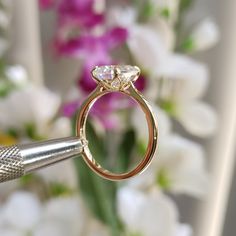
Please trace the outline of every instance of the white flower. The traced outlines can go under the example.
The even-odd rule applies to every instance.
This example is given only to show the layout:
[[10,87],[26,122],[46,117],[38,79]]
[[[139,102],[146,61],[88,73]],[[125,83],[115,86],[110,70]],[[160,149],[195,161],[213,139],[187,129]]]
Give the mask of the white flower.
[[[19,90],[15,90],[9,94],[6,98],[0,100],[0,127],[5,130],[14,129],[21,132],[25,132],[27,126],[30,125],[35,129],[37,136],[44,137],[54,137],[52,131],[55,133],[55,131],[58,126],[57,121],[61,125],[60,130],[60,135],[67,136],[69,131],[68,126],[70,121],[60,120],[56,120],[56,123],[53,123],[53,119],[54,119],[58,111],[60,104],[61,100],[59,96],[51,91],[44,87],[37,87],[32,85],[23,88]],[[59,134],[59,132],[56,133]]]
[[[168,57],[168,59],[165,64],[164,63],[156,75],[159,77],[163,77],[167,79],[172,80],[169,88],[167,88],[168,91],[173,98],[178,100],[195,99],[200,98],[204,93],[208,84],[209,80],[209,73],[207,68],[205,65],[194,60],[189,57],[179,54],[173,54]],[[173,85],[177,85],[173,89]]]
[[127,187],[123,187],[118,190],[117,201],[118,213],[121,219],[127,228],[128,232],[135,233],[147,236],[174,236],[176,231],[177,225],[178,215],[176,207],[174,203],[166,196],[163,193],[156,190],[148,193],[144,193],[135,189]]
[[165,60],[169,52],[174,46],[174,36],[173,31],[166,21],[159,18],[155,18],[147,24],[137,24],[137,12],[132,8],[123,8],[115,7],[108,10],[108,15],[109,21],[111,25],[119,25],[128,28],[129,32],[129,37],[127,43],[132,54],[137,63],[144,69],[148,71],[151,75],[155,74],[158,69]]
[[[35,231],[35,236],[41,234],[38,232],[44,232],[46,236],[53,235],[52,232],[57,232],[57,226],[60,225],[60,236],[65,236],[69,235],[74,236],[80,235],[86,222],[85,223],[85,219],[86,213],[81,200],[78,196],[72,197],[61,197],[52,199],[45,204],[43,211],[42,220],[38,225]],[[58,234],[53,234],[56,235]]]
[[160,99],[167,100],[173,104],[174,114],[175,118],[180,121],[183,126],[191,133],[198,136],[206,136],[212,134],[216,130],[217,124],[217,118],[215,113],[211,107],[197,100],[202,97],[207,87],[209,79],[208,71],[206,66],[187,57],[182,55],[177,54],[173,54],[160,69],[158,73],[159,77],[163,77],[165,78],[163,82],[167,85],[165,89],[162,89],[159,94]]
[[162,38],[161,33],[154,31],[152,27],[143,25],[136,25],[130,30],[130,34],[127,42],[130,50],[136,61],[143,69],[148,71],[151,75],[155,75],[164,61],[165,61],[168,55],[168,45],[166,45]]
[[23,66],[17,65],[13,65],[15,66],[7,66],[5,72],[8,78],[11,82],[17,86],[23,86],[27,84],[28,82],[28,77],[26,71]]
[[108,23],[112,26],[119,26],[127,28],[131,28],[134,25],[137,18],[137,14],[138,14],[134,7],[129,7],[123,8],[121,7],[112,7],[108,9],[107,14]]
[[[49,200],[43,204],[39,202],[38,197],[29,192],[20,191],[12,194],[4,205],[0,206],[0,235],[9,236],[24,236],[29,234],[33,236],[49,236],[53,235],[60,236],[66,236],[68,235],[73,236],[84,235],[85,230],[92,221],[90,219],[82,201],[78,195],[54,198]],[[99,230],[98,233],[103,232],[98,224],[92,228]],[[106,236],[106,234],[101,234],[101,236]]]
[[179,226],[177,228],[177,234],[176,232],[175,236],[192,236],[193,234],[193,232],[191,226],[186,224],[179,224]]
[[25,233],[21,231],[14,229],[10,228],[12,229],[5,228],[1,228],[3,229],[0,228],[0,234],[2,236],[25,236]]
[[73,160],[66,160],[64,161],[55,165],[51,166],[50,166],[46,168],[39,170],[36,172],[35,173],[42,177],[44,180],[45,181],[51,183],[59,183],[63,185],[67,186],[72,189],[76,189],[78,185],[77,180],[77,175],[76,171],[74,167]]
[[197,51],[204,50],[205,50],[214,46],[219,40],[220,36],[219,29],[215,22],[212,19],[208,18],[206,19],[205,19],[195,28],[190,36],[190,38],[193,42],[193,46],[194,46],[193,50],[199,50]]
[[[165,138],[167,134],[168,136],[171,130],[171,125],[172,125],[170,120],[166,113],[156,105],[155,104],[151,104],[152,110],[155,118],[157,122],[158,128],[158,136],[159,142],[162,142]],[[147,122],[144,115],[141,114],[141,110],[140,109],[136,108],[132,114],[132,124],[137,132],[138,137],[143,141],[148,140],[148,131]]]
[[167,141],[161,145],[159,152],[159,159],[156,159],[156,164],[161,172],[162,170],[165,175],[171,186],[171,191],[178,193],[185,193],[193,196],[200,197],[207,192],[208,184],[208,175],[206,169],[203,149],[200,145],[182,137],[177,135],[171,135]]
[[24,191],[20,192],[16,192],[12,194],[2,209],[3,219],[2,219],[5,225],[20,230],[24,231],[23,230],[27,231],[32,229],[37,223],[39,220],[41,216],[41,205],[38,199],[35,195],[28,192],[22,192]]
[[50,129],[50,133],[48,134],[48,138],[52,138],[51,139],[55,138],[64,137],[72,134],[72,128],[70,119],[69,119],[66,117],[60,117],[54,121],[51,125]]
[[128,181],[128,185],[135,188],[142,189],[149,188],[157,184],[157,183],[161,185],[169,191],[175,193],[183,193],[197,197],[201,197],[206,193],[208,185],[208,175],[206,170],[205,163],[204,155],[202,147],[196,143],[177,135],[171,135],[165,138],[165,140],[160,144],[158,152],[156,157],[153,161],[149,168],[142,174]]
[[37,225],[37,226],[34,230],[32,234],[32,236],[54,236],[52,235],[59,236],[66,236],[71,234],[67,234],[70,232],[69,224],[68,226],[63,224],[62,226],[61,222],[52,220],[53,221],[48,220],[50,221],[45,222],[42,224]]
[[194,101],[190,102],[186,102],[179,105],[179,110],[176,117],[181,123],[185,128],[187,130],[191,133],[198,136],[203,137],[213,134],[216,130],[218,123],[216,115],[214,110],[208,104],[198,101]]

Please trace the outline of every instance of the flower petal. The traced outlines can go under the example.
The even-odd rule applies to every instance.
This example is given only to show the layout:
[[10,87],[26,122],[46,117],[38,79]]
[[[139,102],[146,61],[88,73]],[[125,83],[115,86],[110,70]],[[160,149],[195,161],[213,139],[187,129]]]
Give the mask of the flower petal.
[[112,26],[119,26],[128,28],[132,27],[135,22],[137,18],[137,12],[135,8],[129,7],[124,8],[118,7],[113,7],[109,9],[107,13],[107,22]]
[[48,126],[50,122],[54,117],[59,109],[60,103],[60,97],[46,88],[44,87],[38,87],[30,85],[19,90],[15,90],[12,92],[5,98],[0,100],[0,107],[1,111],[0,116],[0,124],[5,131],[11,128],[19,130],[24,130],[26,125],[32,124],[36,126],[37,135],[38,134],[43,136],[48,133]]
[[126,226],[131,233],[139,233],[146,236],[173,236],[177,226],[177,222],[178,216],[176,207],[174,203],[166,196],[160,192],[156,190],[148,193],[144,193],[134,189],[128,187],[124,187],[119,189],[118,196],[118,212],[122,220],[126,225]]
[[[158,126],[158,136],[160,143],[163,139],[164,141],[165,136],[169,134],[171,130],[172,126],[171,121],[165,112],[155,104],[151,104],[154,115],[155,119],[156,118]],[[144,115],[139,112],[141,112],[140,109],[136,108],[133,113],[132,116],[132,123],[138,133],[138,137],[142,140],[144,141],[148,139],[148,130],[146,120]]]
[[146,70],[150,73],[156,74],[154,73],[159,70],[158,69],[158,68],[165,59],[167,55],[167,50],[158,32],[156,32],[150,27],[144,26],[140,25],[142,26],[137,26],[133,27],[130,30],[130,37],[129,37],[127,42],[130,50],[134,57],[137,63],[142,66],[142,68]]
[[18,229],[8,228],[4,228],[0,229],[0,235],[3,236],[25,236],[25,233],[22,231],[16,230]]
[[205,19],[195,28],[190,37],[193,41],[194,45],[194,50],[205,50],[214,46],[219,40],[220,36],[219,29],[215,22],[212,19],[208,18],[206,19]]
[[34,194],[27,192],[20,191],[12,194],[5,205],[3,210],[4,212],[4,217],[5,222],[13,227],[23,230],[29,230],[33,228],[39,220],[41,215],[41,205],[38,199]]
[[37,171],[36,173],[40,176],[46,181],[44,182],[53,183],[60,183],[67,186],[72,189],[76,189],[77,185],[78,187],[77,179],[77,175],[72,160],[68,160],[64,161],[55,165]]
[[[171,79],[174,86],[170,87],[170,94],[174,100],[184,100],[196,98],[201,97],[204,93],[208,84],[209,77],[208,76],[208,71],[207,66],[203,64],[196,61],[186,56],[179,54],[174,54],[169,57],[165,64],[164,63],[158,72],[159,77],[165,77],[163,78]],[[171,88],[174,87],[174,89]]]
[[57,138],[67,137],[70,136],[72,134],[71,123],[70,119],[69,119],[65,117],[59,117],[59,118],[55,120],[52,124],[51,128],[50,129],[50,135],[49,133],[48,138],[52,138],[50,139]]
[[6,67],[6,72],[5,70],[6,75],[11,82],[15,85],[19,87],[21,87],[25,85],[29,82],[26,70],[22,66],[18,65],[13,65],[15,66],[10,66]]
[[35,228],[32,233],[32,236],[50,236],[54,235],[59,236],[68,236],[66,235],[76,236],[75,234],[71,234],[69,226],[65,224],[63,224],[63,222],[53,220],[49,220],[45,222],[40,222]]
[[204,153],[202,147],[196,143],[177,135],[171,135],[160,145],[159,149],[158,158],[153,162],[161,172],[165,174],[169,184],[168,188],[171,192],[188,194],[196,197],[200,197],[206,193],[208,185],[208,176],[205,165]]
[[176,232],[175,236],[191,236],[193,235],[193,231],[190,225],[184,224],[179,224],[179,226],[177,228],[177,234]]
[[218,123],[217,121],[217,117],[215,111],[208,105],[202,102],[196,101],[194,101],[190,103],[182,104],[179,108],[179,110],[177,116],[178,121],[183,125],[186,130],[192,134],[197,136],[202,137],[208,136],[212,134],[216,131]]
[[[43,221],[44,223],[51,221],[60,222],[63,227],[66,231],[64,231],[68,233],[65,235],[71,235],[73,236],[80,235],[84,225],[85,225],[86,212],[83,206],[83,204],[79,196],[75,196],[71,197],[60,197],[52,199],[48,201],[44,208],[43,217],[42,215]],[[69,234],[68,232],[69,229]]]

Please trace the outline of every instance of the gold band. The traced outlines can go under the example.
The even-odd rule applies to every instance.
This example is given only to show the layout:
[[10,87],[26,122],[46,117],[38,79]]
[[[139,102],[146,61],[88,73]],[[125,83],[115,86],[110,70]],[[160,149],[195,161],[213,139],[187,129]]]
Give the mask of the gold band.
[[[132,82],[129,82],[129,86],[125,89],[120,90],[118,91],[126,95],[127,95],[133,99],[138,103],[145,114],[147,123],[148,125],[149,137],[147,149],[144,157],[140,163],[132,170],[128,172],[119,174],[111,172],[105,169],[98,163],[96,161],[93,157],[87,145],[84,149],[82,154],[83,158],[90,168],[99,175],[104,178],[110,180],[121,180],[129,178],[138,174],[142,172],[149,164],[152,159],[156,149],[157,145],[157,137],[158,135],[157,126],[152,110],[150,106],[143,96],[134,86]],[[97,87],[84,102],[81,107],[77,117],[77,135],[79,138],[86,139],[86,122],[88,114],[91,108],[96,101],[98,99],[102,96],[108,93],[113,92],[113,90],[106,88],[102,83],[98,83]]]

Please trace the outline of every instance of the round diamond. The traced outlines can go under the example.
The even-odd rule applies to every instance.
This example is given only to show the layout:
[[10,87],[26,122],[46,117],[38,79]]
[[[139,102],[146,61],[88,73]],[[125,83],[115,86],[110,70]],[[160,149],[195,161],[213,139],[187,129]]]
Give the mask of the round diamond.
[[99,82],[100,82],[106,87],[110,89],[117,90],[128,87],[130,81],[136,81],[140,73],[140,69],[139,68],[135,66],[125,65],[108,65],[106,66],[97,66],[92,72],[93,77]]

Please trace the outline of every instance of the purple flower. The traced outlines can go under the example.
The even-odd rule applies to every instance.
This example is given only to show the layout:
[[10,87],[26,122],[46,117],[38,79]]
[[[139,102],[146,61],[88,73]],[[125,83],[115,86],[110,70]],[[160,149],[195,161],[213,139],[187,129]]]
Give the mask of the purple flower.
[[98,57],[102,60],[107,59],[110,50],[120,45],[126,41],[128,34],[126,29],[120,27],[116,27],[108,31],[101,36],[97,36],[86,34],[81,35],[77,37],[69,39],[63,39],[59,37],[56,37],[54,45],[56,51],[59,55],[63,55],[68,56],[80,58],[86,60],[93,60]]
[[110,51],[126,41],[128,33],[126,29],[117,27],[110,30],[101,36],[82,36],[77,39],[68,41],[64,43],[59,42],[55,45],[57,52],[61,55],[68,55],[74,57],[80,58],[84,61],[84,65],[82,71],[81,76],[77,84],[82,88],[83,91],[88,92],[92,91],[95,87],[95,82],[91,78],[91,71],[96,65],[100,65],[113,64],[113,61],[110,55]]
[[[95,119],[101,123],[104,128],[109,129],[115,129],[119,127],[119,115],[115,114],[116,111],[133,107],[134,104],[132,100],[128,99],[122,95],[118,93],[111,93],[106,95],[105,95],[98,99],[92,108],[90,112],[91,118]],[[83,101],[74,101],[68,103],[63,106],[62,111],[63,114],[68,117],[72,117],[78,110],[82,102]]]
[[[119,116],[114,112],[124,109],[131,108],[137,105],[134,101],[129,98],[125,97],[119,93],[110,93],[98,99],[92,108],[90,113],[92,118],[96,119],[102,124],[104,128],[109,129],[115,129],[119,127]],[[96,83],[91,79],[90,71],[87,70],[83,76],[78,82],[82,91],[86,93],[90,92],[96,87]],[[70,117],[74,115],[81,105],[82,101],[75,101],[68,103],[63,107],[63,114]],[[146,79],[142,74],[135,84],[139,90],[144,90],[146,85]]]
[[56,2],[56,0],[39,0],[39,5],[40,9],[45,10],[46,10],[54,6]]
[[57,40],[54,45],[58,54],[60,55],[64,55],[79,58],[84,61],[84,65],[82,71],[81,76],[78,81],[78,84],[84,92],[89,92],[93,90],[96,86],[95,82],[91,78],[91,70],[97,65],[101,65],[112,64],[112,59],[110,55],[110,51],[120,45],[126,41],[128,35],[127,30],[123,28],[118,27],[107,31],[104,35],[100,36],[83,35],[77,38],[64,41]]
[[[116,64],[111,56],[111,51],[121,45],[127,40],[128,34],[127,29],[120,27],[115,27],[111,29],[103,29],[105,31],[99,35],[94,35],[91,29],[96,25],[104,23],[104,15],[94,12],[94,0],[61,0],[58,4],[57,10],[58,18],[58,28],[54,42],[54,47],[57,55],[77,58],[83,61],[83,66],[77,84],[82,94],[86,95],[96,87],[96,83],[91,78],[91,71],[96,65]],[[105,128],[110,129],[117,127],[118,123],[118,116],[114,115],[114,111],[132,106],[132,102],[120,98],[122,95],[113,93],[101,98],[96,102],[91,111],[91,116],[101,122]],[[67,104],[63,108],[63,113],[67,116],[72,116],[78,109],[82,101],[78,100],[79,101],[73,101]]]
[[104,18],[103,14],[96,13],[94,10],[94,0],[61,0],[58,7],[58,20],[59,26],[72,25],[73,25],[80,28],[90,28],[95,26],[104,22]]
[[138,79],[135,83],[135,87],[140,91],[144,91],[146,87],[146,83],[147,81],[144,75],[142,74],[141,74]]
[[81,101],[71,101],[73,102],[69,102],[65,104],[64,105],[62,108],[62,114],[67,117],[72,117],[79,108],[80,104],[81,106]]

